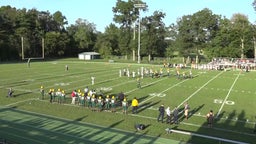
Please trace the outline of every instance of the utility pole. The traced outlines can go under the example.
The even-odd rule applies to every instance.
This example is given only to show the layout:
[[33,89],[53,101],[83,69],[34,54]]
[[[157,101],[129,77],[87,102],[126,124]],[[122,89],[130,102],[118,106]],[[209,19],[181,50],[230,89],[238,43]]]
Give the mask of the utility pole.
[[146,4],[142,3],[143,4],[134,4],[134,7],[137,8],[138,8],[139,12],[139,21],[138,34],[138,62],[139,64],[141,59],[140,54],[140,45],[141,47],[140,40],[140,9],[142,9],[146,7]]

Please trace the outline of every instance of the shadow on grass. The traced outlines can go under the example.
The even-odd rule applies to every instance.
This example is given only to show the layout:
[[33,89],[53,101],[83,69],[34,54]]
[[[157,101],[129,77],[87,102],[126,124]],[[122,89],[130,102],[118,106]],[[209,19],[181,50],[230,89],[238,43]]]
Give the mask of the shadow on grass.
[[[256,130],[256,126],[248,123],[247,124],[246,113],[243,109],[240,114],[239,112],[238,114],[236,110],[233,110],[225,116],[226,112],[224,111],[218,115],[217,114],[213,122],[213,126],[209,127],[206,118],[205,121],[201,126],[195,133],[201,134],[202,135],[206,137],[204,138],[197,136],[193,137],[187,142],[191,143],[195,143],[197,141],[201,141],[202,143],[206,143],[206,142],[210,144],[221,143],[255,143],[256,134],[254,132],[253,127],[253,125]],[[215,136],[215,139],[211,138]],[[231,139],[234,142],[230,142]]]
[[158,101],[153,103],[151,102],[144,103],[141,105],[139,105],[138,112],[139,113],[147,109],[156,105],[160,103],[161,101],[160,100]]
[[[138,98],[139,97],[136,97],[137,101],[138,99],[139,105],[141,101],[143,101],[149,97],[148,95]],[[128,103],[129,104],[131,105],[132,101],[134,98],[133,96],[133,98],[129,98]]]
[[[143,138],[143,141],[147,141],[147,143],[155,143],[153,142],[159,138],[157,137],[151,137],[146,135],[149,131],[141,131],[145,133],[140,133],[128,132],[114,128],[125,121],[124,119],[114,122],[110,125],[106,127],[94,124],[79,122],[87,117],[87,115],[71,120],[64,119],[42,114],[20,110],[13,108],[0,108],[0,113],[9,115],[12,119],[11,120],[1,119],[1,123],[5,125],[6,132],[13,133],[14,130],[17,131],[17,136],[15,140],[20,141],[22,136],[22,138],[25,143],[33,143],[35,139],[38,141],[48,143],[61,143],[65,140],[65,143],[91,143],[89,144],[98,143],[110,143],[115,144],[124,143],[131,143],[139,141]],[[35,132],[35,136],[33,133],[21,133],[22,130],[26,130],[28,132]],[[12,115],[17,115],[13,118]],[[13,136],[15,137],[15,133]],[[146,126],[149,127],[150,125]]]
[[[189,114],[188,119],[194,114],[204,107],[205,104],[203,104],[189,111]],[[179,117],[181,117],[179,121],[183,121],[185,118],[184,112],[182,116]],[[183,107],[182,111],[184,109]],[[181,110],[180,108],[179,110]]]
[[23,93],[13,94],[13,97],[18,97],[23,95],[32,94],[32,92],[25,92]]

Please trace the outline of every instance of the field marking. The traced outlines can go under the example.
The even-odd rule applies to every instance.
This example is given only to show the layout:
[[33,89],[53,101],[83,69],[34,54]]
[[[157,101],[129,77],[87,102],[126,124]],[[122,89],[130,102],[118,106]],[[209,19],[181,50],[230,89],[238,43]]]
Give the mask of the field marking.
[[[159,94],[163,94],[162,93],[167,91],[173,88],[182,83],[183,83],[189,79],[187,79],[182,81],[178,83],[177,83],[174,85],[170,87],[159,93]],[[155,95],[141,102],[140,104],[142,104],[153,98],[157,96],[158,95]]]
[[[246,123],[254,125],[256,124],[256,122],[245,120],[247,121],[237,120],[239,119],[234,119],[220,118],[216,117],[217,119],[226,120],[230,120],[234,122]],[[20,101],[6,105],[5,106],[5,107],[9,107],[16,104],[29,101],[35,100],[39,101],[46,102],[45,100],[41,100],[37,98],[30,98],[32,99],[28,99],[21,101]],[[205,118],[206,117],[205,115],[197,114],[193,113],[195,114],[192,114],[192,116],[203,117]],[[76,107],[80,107],[81,106],[65,103],[67,104],[63,104],[63,105]],[[146,109],[151,110],[158,111],[158,108],[155,108],[152,106]],[[179,115],[183,112],[181,111],[180,113],[179,111]],[[144,108],[145,106],[141,107],[139,108]],[[115,112],[118,113],[120,112]]]
[[[83,140],[87,140],[92,141],[89,139],[85,139],[82,137],[75,136],[70,134],[60,133],[62,132],[53,131],[46,129],[38,127],[25,124],[19,123],[16,124],[22,125],[33,128],[41,130],[51,131],[52,133],[56,133],[58,134],[67,136],[77,138]],[[57,119],[62,120],[69,122],[73,122],[73,120],[72,119],[62,118],[64,117],[59,117],[51,115],[39,113],[31,111],[24,110],[18,109],[16,109],[14,110],[21,111],[33,114],[49,117]],[[141,135],[142,136],[150,137],[155,139],[156,138],[162,140],[160,139],[171,141],[175,141],[179,142],[179,141],[174,139],[170,139],[162,137],[153,136],[142,133],[138,133],[135,135],[140,136],[140,137],[136,138],[135,136],[136,141],[141,140]],[[109,127],[96,124],[87,122],[82,122],[80,121],[76,123],[86,124],[91,126],[95,126],[99,127],[99,129],[101,128],[106,129],[104,128],[109,128]],[[134,134],[134,132],[121,129],[115,128],[114,129],[113,127],[109,129],[112,129],[117,131],[126,132],[124,133]],[[11,107],[4,106],[0,106],[0,108],[5,108],[5,107],[9,108]],[[105,144],[106,143],[96,142],[97,143],[101,144]],[[10,121],[0,119],[3,121],[10,122]],[[157,143],[161,143],[162,142],[154,141]],[[111,139],[115,139],[119,140],[118,138],[113,138]],[[144,138],[144,140],[149,140],[145,138]],[[113,132],[111,133],[115,133],[117,132]],[[120,112],[119,114],[121,114]],[[130,113],[129,115],[131,115]],[[100,135],[99,133],[98,135]],[[123,113],[122,114],[123,116]]]
[[179,105],[177,106],[178,108],[183,105],[185,105],[183,104],[191,98],[202,89],[212,81],[217,78],[217,77],[223,73],[223,70],[222,72],[215,76],[207,82],[193,93]]
[[[255,125],[256,123],[256,122],[249,121],[248,119],[245,121],[240,120],[236,119],[231,119],[223,118],[219,118],[215,117],[216,119],[225,120],[229,120],[235,122],[245,123]],[[192,114],[193,116],[202,117],[206,118],[206,115],[196,114]]]
[[[41,80],[41,77],[40,76],[48,76],[43,78],[47,79],[45,78],[51,78],[53,76],[57,76],[61,78],[61,79],[63,78],[59,76],[63,76],[62,74],[64,70],[64,69],[62,70],[58,69],[54,71],[51,71],[51,75],[50,73],[41,73],[44,72],[48,72],[50,68],[51,70],[52,68],[52,67],[51,65],[49,69],[42,70],[41,68],[40,73],[38,76],[38,73],[33,71],[29,70],[31,73],[35,73],[36,75],[35,81],[36,79],[37,81],[38,77],[40,77]],[[16,78],[10,78],[6,79],[8,78],[4,79],[5,80],[1,79],[0,82],[10,81],[11,80]],[[78,74],[81,72],[76,72],[70,73],[70,71],[67,75],[71,74],[72,75]],[[101,72],[99,73],[104,73],[102,72],[101,71],[105,70],[105,68],[101,68],[99,69],[98,67],[97,71],[98,70]],[[91,68],[87,68],[86,70],[96,70],[92,68]],[[26,75],[27,77],[27,73],[24,73],[25,74],[19,76],[23,77],[21,76]],[[87,73],[83,74],[79,75],[81,76],[82,75],[86,75]],[[43,62],[46,63],[50,63],[48,62]],[[53,66],[54,68],[57,66]],[[120,68],[122,67],[118,67],[116,68]],[[23,68],[22,71],[24,71]],[[65,73],[64,76],[66,75]]]
[[[166,79],[168,78],[162,78],[158,80],[147,84],[142,86],[141,88],[146,87],[153,84]],[[126,94],[130,93],[137,90],[138,90],[138,88],[134,88],[136,89],[133,89],[127,92],[124,93]]]
[[[213,127],[213,129],[226,132],[230,132],[234,133],[239,134],[250,136],[255,136],[254,134],[246,133],[247,132],[242,132],[231,130],[224,129],[220,128],[217,128]],[[24,110],[18,110],[21,111],[25,111],[29,113],[32,113],[40,115],[52,117],[65,120],[70,121],[72,120],[60,117],[53,116],[51,115],[38,113],[30,111]],[[204,126],[196,124],[184,122],[180,122],[180,124],[189,125],[187,126],[192,126],[200,128],[202,127],[204,128],[208,128],[208,126]],[[136,114],[127,114],[131,116],[144,118],[148,119],[152,119],[156,120],[158,118],[153,117],[140,115]],[[107,128],[106,127],[99,125],[91,123],[85,122],[80,122],[83,123],[91,125],[98,126],[103,128]],[[131,133],[130,131],[126,131],[121,129],[113,128],[112,129],[120,130],[122,131]],[[78,107],[77,105],[65,104],[66,105],[70,106],[74,106]],[[124,114],[121,112],[115,112],[122,115]],[[46,102],[47,101],[39,100],[40,101]],[[147,136],[152,137],[154,136],[147,135]],[[1,105],[0,108],[2,107]],[[162,138],[165,139],[167,138]],[[170,140],[172,140],[171,138]]]
[[[28,84],[25,86],[32,85],[46,83],[54,81],[60,81],[64,79],[62,75],[61,77],[61,74],[55,73],[57,74],[51,74],[50,76],[46,77],[44,77],[44,79],[51,78],[53,76],[59,77],[56,79],[58,80],[55,79],[42,81]],[[72,73],[64,74],[64,76],[68,75],[72,75],[79,74],[81,75],[78,76],[83,77],[83,75],[86,75],[91,72],[87,72],[89,73],[85,72],[84,74],[80,74],[80,72],[74,72]],[[69,82],[70,83],[75,83],[81,81],[87,81],[89,80],[90,82],[90,78],[84,78],[86,79],[81,79]],[[101,74],[99,73],[105,73],[105,71],[99,71],[95,73]],[[22,87],[25,85],[21,85],[19,86],[15,86],[14,88]],[[56,85],[53,85],[45,87],[46,88],[53,87]],[[38,75],[37,75],[35,79],[33,80],[38,80]],[[45,74],[40,74],[39,76],[42,75],[47,75]],[[115,75],[112,73],[110,74],[108,75]],[[115,69],[111,71],[116,71],[116,69]],[[97,69],[97,70],[101,70],[101,69]],[[19,81],[23,81],[25,80],[21,80]],[[5,80],[7,81],[10,79]],[[106,70],[104,69],[102,69],[102,70]],[[41,76],[40,79],[42,79]],[[57,72],[59,72],[58,70]]]
[[[40,130],[49,131],[52,133],[53,133],[66,136],[78,139],[85,140],[89,140],[84,138],[83,137],[79,137],[74,135],[68,134],[66,134],[62,132],[52,131],[48,129],[44,128],[36,127],[37,126],[33,126],[26,124],[20,123],[16,123],[14,124],[21,125],[27,127],[28,127]],[[11,121],[1,119],[0,121],[4,121],[8,123],[9,122]],[[95,143],[103,144],[105,143],[97,142]],[[55,139],[55,140],[62,141],[62,140]],[[49,114],[48,116],[50,116]]]
[[226,142],[238,144],[250,144],[248,143],[243,142],[239,141],[236,141],[228,139],[226,139],[218,137],[204,135],[190,132],[183,131],[179,130],[167,129],[168,131],[177,133],[191,136],[203,137],[204,138],[213,139],[218,141],[220,142],[224,142],[222,141]]
[[[240,120],[236,119],[231,119],[223,118],[219,118],[215,117],[218,119],[222,120],[226,121],[224,120],[229,120],[235,122],[245,123],[255,125],[256,123],[256,122],[250,121],[248,119],[245,121]],[[190,114],[193,116],[206,118],[206,114],[204,115],[203,115],[199,113],[192,113],[194,114]],[[146,109],[150,110],[157,111],[158,111],[158,108],[152,106]],[[179,112],[179,116],[181,113],[183,112]],[[142,108],[145,106],[141,107]]]
[[[5,131],[4,133],[6,133],[4,134],[8,133],[8,135],[13,135],[11,136],[17,137],[23,139],[30,140],[28,141],[33,141],[37,143],[41,143],[44,144],[44,142],[39,141],[35,139],[32,139],[28,137],[25,137],[15,134]],[[26,130],[22,129],[20,129],[13,127],[13,129],[19,130],[27,132]],[[1,126],[0,125],[0,127],[1,127]],[[1,133],[1,132],[0,131],[0,133]]]
[[25,102],[34,100],[38,100],[38,98],[29,98],[31,99],[21,100],[23,101],[18,101],[14,103],[11,103],[7,105],[4,105],[8,107],[16,104]]
[[228,92],[228,93],[225,98],[216,116],[217,117],[219,117],[220,112],[222,111],[223,107],[227,100],[232,90],[240,75],[240,71],[239,73],[231,86]]
[[[213,127],[212,129],[213,129],[226,132],[230,132],[234,133],[239,134],[250,136],[255,136],[255,134],[253,134],[242,132],[231,130],[220,128]],[[182,124],[195,127],[200,128],[209,128],[208,126],[204,126],[196,124],[185,122],[180,122],[180,124]],[[127,114],[135,117],[139,117],[149,119],[157,120],[157,118],[148,116],[144,116],[136,114]],[[123,113],[121,112],[117,112],[119,113],[123,115]]]
[[[16,86],[12,88],[15,90],[16,90],[28,92],[33,92],[37,93],[38,92],[39,94],[39,88],[37,89],[28,90],[26,89],[21,89],[17,88],[20,87],[25,86],[23,85],[21,86]],[[82,81],[87,81],[85,80],[87,79],[91,79],[89,78],[83,79],[82,79],[74,81],[69,82],[69,84],[74,83],[76,83]],[[102,83],[106,81],[118,79],[119,78],[115,78],[111,79],[108,79],[104,81],[97,82],[97,84],[100,83]],[[44,81],[42,82],[27,84],[29,85],[33,85],[46,82],[50,82],[48,81]],[[78,87],[73,87],[68,89],[64,89],[67,91],[68,90],[74,90],[72,89],[82,87],[80,86]],[[45,87],[45,89],[51,87],[56,87],[56,85],[51,85],[53,86],[49,86]],[[54,80],[50,80],[52,81],[56,81],[56,79]],[[113,75],[114,74],[111,74],[107,76]],[[59,78],[62,79],[64,78]],[[87,84],[90,85],[92,84]],[[7,89],[9,88],[4,88]],[[3,86],[2,87],[3,89]]]

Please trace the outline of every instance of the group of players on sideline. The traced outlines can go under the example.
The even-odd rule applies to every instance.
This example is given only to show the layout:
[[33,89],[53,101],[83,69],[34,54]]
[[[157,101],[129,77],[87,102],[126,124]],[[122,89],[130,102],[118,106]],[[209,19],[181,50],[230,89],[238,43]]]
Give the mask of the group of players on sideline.
[[[123,107],[123,111],[126,115],[128,107],[128,102],[123,92],[121,92],[116,96],[112,96],[108,95],[104,96],[103,94],[96,93],[96,90],[92,89],[89,89],[87,85],[83,91],[79,89],[77,90],[73,90],[70,95],[71,100],[71,104],[77,105],[89,108],[93,111],[99,111],[99,112],[103,110],[114,112],[116,111],[116,107],[118,106],[122,106]],[[67,98],[68,98],[64,90],[59,89],[58,88],[56,92],[55,89],[49,89],[48,94],[50,103],[57,103],[62,104],[67,103]],[[41,95],[41,99],[44,100],[46,95],[43,86],[41,86],[40,91]]]
[[[111,97],[108,95],[104,96],[102,95],[98,95],[92,88],[90,91],[88,87],[86,87],[83,93],[80,89],[76,90],[73,90],[70,96],[71,98],[71,104],[77,105],[89,108],[91,110],[100,112],[104,110],[106,111],[115,112],[117,107],[122,107],[122,110],[123,114],[127,114],[128,108],[130,105],[132,108],[132,114],[136,114],[139,107],[139,102],[138,100],[135,96],[132,101],[128,101],[126,97],[123,92],[121,92],[116,96],[111,96]],[[177,107],[177,106],[171,111],[169,106],[165,109],[163,104],[158,108],[159,114],[156,121],[164,123],[165,114],[166,116],[166,123],[169,124],[178,124],[179,122],[179,115],[180,113],[184,113],[184,119],[188,120],[190,114],[189,113],[190,107],[187,101],[184,105],[184,108],[181,112]],[[65,91],[58,89],[55,93],[54,89],[50,89],[48,93],[49,97],[51,103],[56,102],[60,104],[62,104],[66,102],[66,98]],[[206,116],[207,120],[208,127],[212,127],[214,116],[212,109]],[[41,94],[43,100],[45,95],[43,87],[42,85],[40,90]]]

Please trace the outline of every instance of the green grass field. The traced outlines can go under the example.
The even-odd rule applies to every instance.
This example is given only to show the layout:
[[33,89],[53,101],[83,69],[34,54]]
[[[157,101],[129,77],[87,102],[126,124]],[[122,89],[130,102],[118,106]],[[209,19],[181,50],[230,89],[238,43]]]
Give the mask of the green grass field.
[[[170,143],[205,143],[210,144],[225,143],[255,143],[256,139],[256,134],[254,133],[256,118],[256,92],[255,88],[256,78],[256,72],[224,71],[192,70],[194,78],[190,79],[177,79],[174,75],[176,69],[172,68],[170,77],[165,76],[158,78],[144,77],[141,81],[142,88],[137,88],[137,83],[135,78],[125,76],[119,77],[119,71],[128,68],[132,71],[136,71],[142,67],[158,70],[163,66],[155,65],[82,61],[70,59],[62,60],[32,62],[29,69],[26,63],[18,63],[0,64],[0,117],[0,138],[5,139],[12,143],[43,143],[47,144],[52,143],[98,143],[103,144],[107,143],[111,144],[128,143],[128,144],[153,143],[163,144]],[[129,102],[136,96],[139,101],[139,108],[137,114],[132,114],[130,106],[127,116],[122,113],[122,108],[118,107],[115,113],[105,111],[99,112],[94,112],[85,107],[71,104],[70,94],[72,90],[79,89],[83,90],[86,86],[97,91],[101,91],[105,95],[115,96],[123,91]],[[172,109],[176,106],[182,111],[187,100],[190,106],[190,116],[188,120],[183,119],[183,113],[181,113],[179,118],[180,122],[178,125],[162,123],[157,122],[158,112],[158,107],[162,104],[168,106]],[[66,104],[50,103],[47,94],[48,90],[53,88],[65,90],[67,97]],[[208,128],[205,115],[211,110],[214,110],[215,118],[213,128]],[[145,130],[136,132],[134,126],[137,122],[147,125]],[[42,84],[46,92],[45,99],[41,100],[39,89]],[[167,135],[165,128],[169,128],[183,132],[188,132],[187,134],[174,132]],[[6,97],[9,88],[13,89],[14,93],[12,98]],[[95,76],[95,84],[91,86],[91,77]],[[65,72],[65,65],[69,65],[69,70]],[[181,69],[181,72],[187,72],[191,69]],[[233,140],[228,142],[224,140]]]

